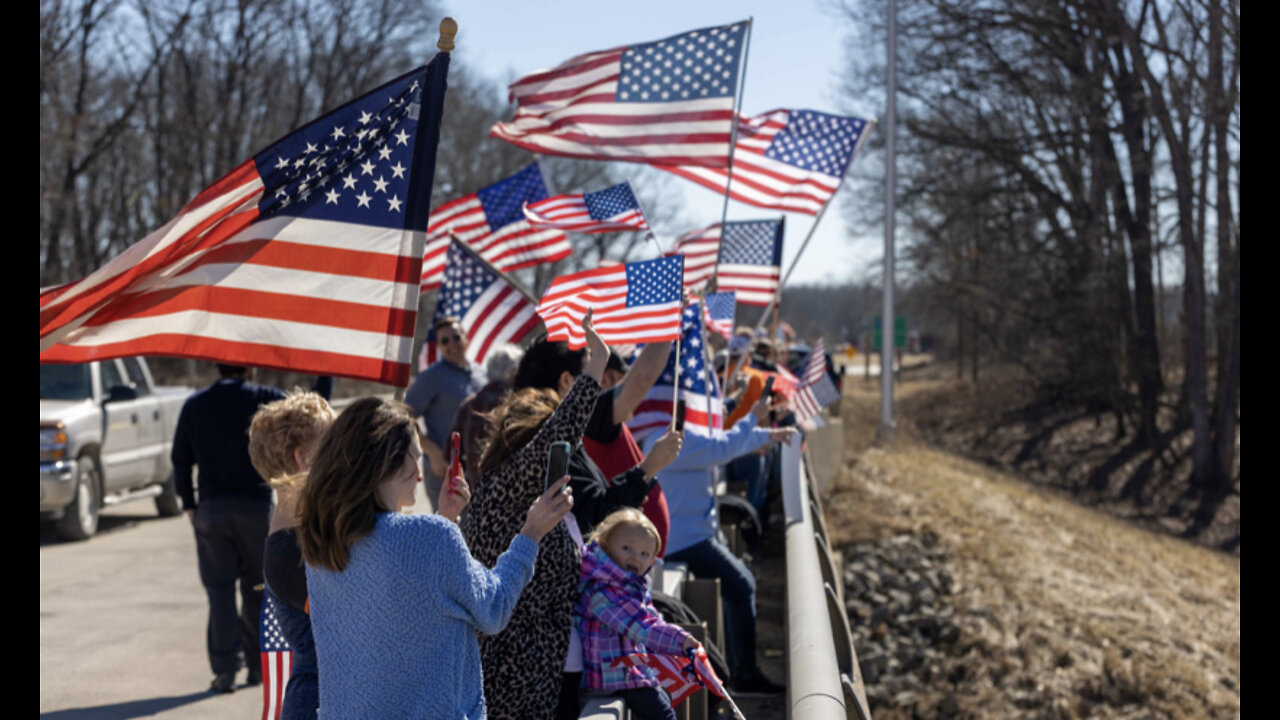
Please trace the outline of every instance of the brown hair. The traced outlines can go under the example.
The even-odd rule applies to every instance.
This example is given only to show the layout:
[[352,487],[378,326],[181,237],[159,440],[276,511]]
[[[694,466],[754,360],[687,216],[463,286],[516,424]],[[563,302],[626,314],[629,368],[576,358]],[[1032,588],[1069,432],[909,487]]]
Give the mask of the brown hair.
[[483,451],[480,461],[480,470],[484,474],[497,468],[509,457],[526,445],[559,405],[560,399],[557,391],[547,388],[524,388],[513,392],[496,408],[485,416],[487,421],[487,435],[490,439]]
[[320,440],[307,481],[300,495],[297,535],[304,562],[333,571],[342,571],[347,565],[351,544],[372,532],[379,512],[389,511],[377,497],[377,487],[396,475],[403,467],[416,433],[410,409],[402,403],[367,397],[355,401],[345,409]]
[[608,515],[589,535],[587,541],[596,540],[602,546],[606,545],[613,532],[624,526],[638,526],[645,530],[653,539],[655,544],[654,555],[656,556],[662,545],[661,537],[656,527],[649,518],[636,508],[624,507]]
[[294,451],[300,447],[307,456],[313,455],[316,443],[336,418],[336,414],[325,399],[317,393],[297,388],[284,398],[261,406],[253,416],[249,430],[249,454],[255,470],[277,490],[296,489],[305,475],[298,472]]

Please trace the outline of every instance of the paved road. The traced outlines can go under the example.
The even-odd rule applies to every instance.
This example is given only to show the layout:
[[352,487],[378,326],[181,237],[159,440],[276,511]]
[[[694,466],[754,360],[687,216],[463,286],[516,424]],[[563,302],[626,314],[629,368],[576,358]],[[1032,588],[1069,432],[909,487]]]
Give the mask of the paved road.
[[[102,516],[100,534],[86,543],[62,543],[44,528],[40,537],[40,717],[59,720],[149,718],[258,718],[261,711],[261,687],[245,688],[243,670],[236,693],[216,696],[205,692],[212,675],[205,652],[206,598],[198,577],[194,536],[185,517],[159,519],[150,500],[108,508]],[[416,512],[431,512],[420,490]]]

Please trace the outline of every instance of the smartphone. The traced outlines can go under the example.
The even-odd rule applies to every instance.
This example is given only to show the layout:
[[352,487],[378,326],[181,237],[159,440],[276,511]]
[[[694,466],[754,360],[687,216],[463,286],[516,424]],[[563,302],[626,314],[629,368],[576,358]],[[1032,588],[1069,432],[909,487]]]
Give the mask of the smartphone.
[[549,489],[553,484],[568,474],[570,449],[569,443],[562,441],[551,443],[548,455],[547,472],[545,480],[545,488]]
[[[775,376],[771,374],[766,379],[764,388],[761,397],[767,399],[772,406],[772,390],[775,380]],[[776,421],[776,411],[771,407],[769,411],[769,421],[772,426]]]
[[450,444],[451,450],[449,470],[449,478],[452,479],[459,477],[461,473],[460,433],[452,432],[450,439]]
[[677,402],[675,420],[675,430],[678,432],[682,432],[684,428],[685,417],[686,413],[686,400],[681,399]]

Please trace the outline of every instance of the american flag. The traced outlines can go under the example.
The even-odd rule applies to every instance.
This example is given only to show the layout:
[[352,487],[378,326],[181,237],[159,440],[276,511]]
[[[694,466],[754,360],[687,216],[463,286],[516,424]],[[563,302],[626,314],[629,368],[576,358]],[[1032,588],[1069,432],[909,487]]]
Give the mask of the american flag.
[[263,705],[262,720],[277,720],[281,717],[283,701],[291,670],[292,656],[292,648],[283,635],[277,615],[281,610],[281,604],[269,590],[263,593],[263,600],[260,613],[259,641],[263,686]]
[[672,348],[662,373],[637,407],[633,417],[626,424],[636,439],[640,440],[670,424],[674,413],[675,383],[679,382],[679,397],[686,403],[685,432],[706,436],[723,428],[723,405],[715,374],[706,364],[704,354],[700,302],[690,302],[683,312],[682,335],[678,348],[680,364],[678,382],[676,376],[677,347]]
[[496,123],[489,134],[535,152],[590,159],[726,167],[729,156],[734,104],[747,21],[692,31],[660,40],[579,55],[550,70],[539,71],[519,79],[510,86],[510,97],[519,105],[511,121]]
[[629,184],[625,182],[600,191],[580,194],[561,195],[524,206],[524,214],[530,225],[540,228],[551,228],[582,233],[601,233],[630,230],[649,230],[645,216]]
[[675,340],[680,334],[680,321],[682,257],[671,257],[597,268],[556,278],[547,289],[536,309],[546,326],[549,341],[567,341],[570,347],[576,349],[587,345],[581,323],[588,309],[594,309],[593,327],[607,344],[645,343]]
[[443,204],[430,214],[421,285],[423,292],[437,289],[442,282],[445,258],[449,245],[451,231],[489,262],[504,272],[556,261],[569,256],[571,249],[567,236],[558,229],[532,226],[524,216],[523,205],[548,198],[548,193],[539,165],[535,162],[517,173],[468,195]]
[[839,393],[827,372],[825,361],[825,351],[823,339],[819,338],[812,348],[805,365],[800,381],[800,385],[793,399],[793,409],[798,423],[819,415],[822,409],[839,399]]
[[[779,109],[751,118],[740,117],[736,141],[729,194],[734,199],[754,206],[800,212],[815,216],[838,189],[851,162],[874,122],[855,117],[845,117],[809,110]],[[660,165],[660,169],[678,174],[722,195],[731,177],[727,168],[702,167],[695,165]]]
[[707,326],[715,332],[726,339],[730,339],[733,335],[736,304],[735,291],[707,293],[705,300]]
[[615,666],[625,664],[642,668],[647,667],[654,671],[661,685],[670,697],[672,708],[676,708],[686,699],[698,690],[704,687],[721,698],[729,698],[720,678],[715,674],[705,650],[700,647],[692,659],[673,655],[656,653],[632,653],[613,660]]
[[766,306],[776,293],[779,284],[784,228],[784,219],[777,220],[734,222],[727,222],[720,251],[717,278],[717,289],[721,291],[736,290],[738,303]]
[[41,362],[75,363],[141,354],[189,357],[308,373],[345,376],[404,386],[408,380],[419,290],[418,283],[449,55],[441,53],[435,59],[291,133],[232,170],[189,202],[179,215],[86,278],[41,292]]
[[[468,338],[467,360],[477,363],[483,363],[490,349],[501,344],[517,342],[540,323],[533,304],[505,278],[489,269],[455,241],[450,246],[444,273],[444,279],[432,320],[432,326],[444,317],[458,317]],[[428,334],[425,345],[426,361],[428,365],[439,359],[435,339],[435,332],[433,328]]]
[[684,284],[687,289],[698,291],[702,289],[714,272],[719,250],[721,231],[721,224],[717,223],[704,229],[691,231],[678,237],[675,248],[668,255],[683,254],[685,258]]

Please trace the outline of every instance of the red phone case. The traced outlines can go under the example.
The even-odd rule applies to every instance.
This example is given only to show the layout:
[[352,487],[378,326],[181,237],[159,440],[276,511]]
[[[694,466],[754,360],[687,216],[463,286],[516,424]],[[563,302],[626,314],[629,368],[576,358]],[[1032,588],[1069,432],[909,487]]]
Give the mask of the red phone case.
[[451,434],[451,446],[450,479],[458,478],[461,473],[460,442],[460,434],[456,432]]

